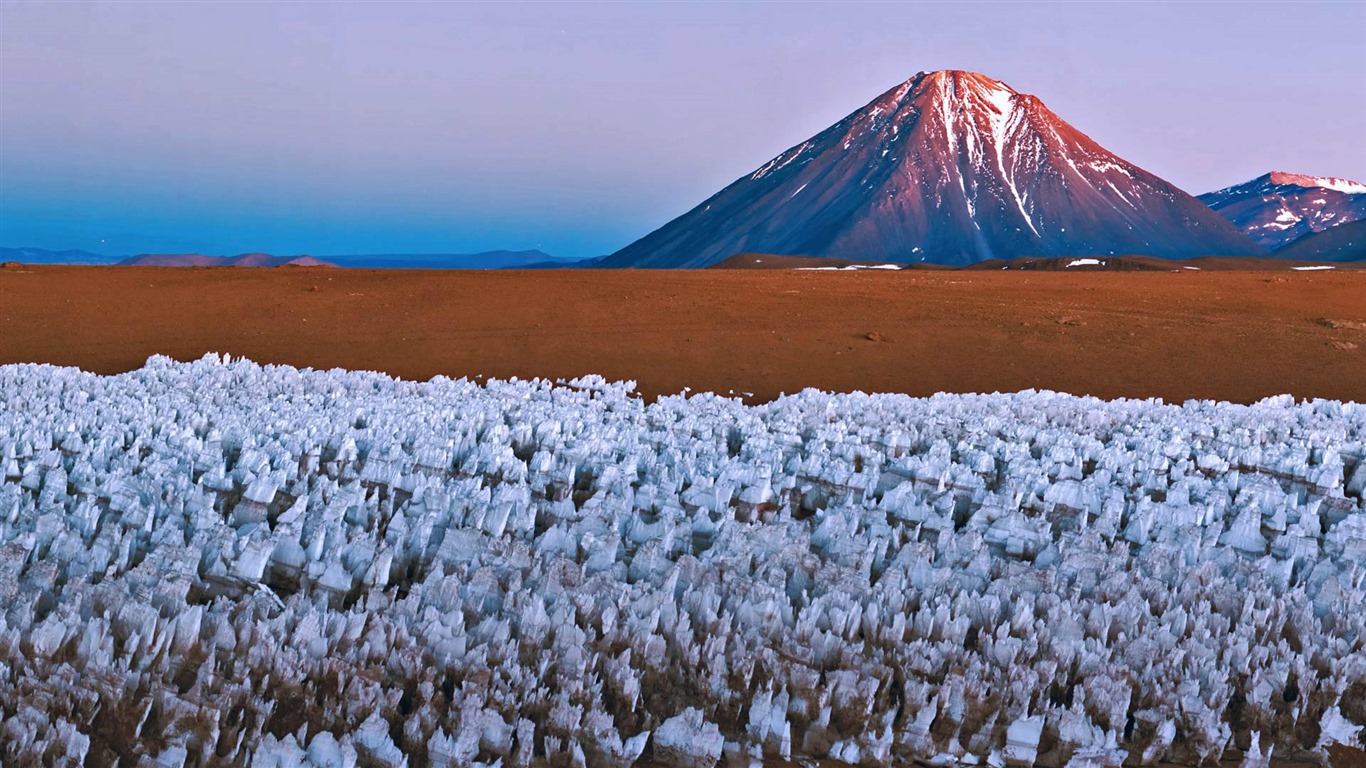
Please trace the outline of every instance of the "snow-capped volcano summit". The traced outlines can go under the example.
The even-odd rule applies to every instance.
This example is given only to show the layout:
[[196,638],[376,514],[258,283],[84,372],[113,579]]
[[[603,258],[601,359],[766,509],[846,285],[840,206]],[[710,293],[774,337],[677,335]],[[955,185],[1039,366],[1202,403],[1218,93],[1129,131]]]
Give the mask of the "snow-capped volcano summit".
[[992,258],[1140,254],[1174,257],[1254,254],[1261,249],[1187,193],[1110,153],[1048,110],[1040,100],[983,75],[964,71],[921,73],[885,93],[830,128],[783,153],[668,224],[606,259],[603,266],[704,267],[743,251],[960,265]]
[[1260,244],[1271,249],[1277,249],[1303,237],[1340,225],[1366,219],[1366,184],[1334,177],[1320,177],[1273,171],[1246,182],[1202,195],[1199,199],[1227,218]]

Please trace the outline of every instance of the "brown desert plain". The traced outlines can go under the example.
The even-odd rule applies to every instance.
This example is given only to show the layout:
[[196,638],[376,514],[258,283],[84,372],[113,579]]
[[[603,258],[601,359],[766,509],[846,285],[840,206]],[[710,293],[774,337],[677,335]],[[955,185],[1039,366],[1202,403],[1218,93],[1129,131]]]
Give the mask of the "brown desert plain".
[[187,360],[213,351],[302,367],[372,369],[419,381],[435,376],[571,377],[589,373],[636,381],[647,398],[690,390],[735,393],[754,403],[808,387],[912,394],[1049,389],[1108,398],[1218,399],[1245,403],[1275,394],[1366,401],[1366,273],[1358,271],[981,271],[929,270],[832,272],[781,270],[634,271],[626,270],[466,271],[380,270],[291,267],[269,269],[9,266],[0,270],[0,363],[41,362],[111,374],[136,369],[154,353]]

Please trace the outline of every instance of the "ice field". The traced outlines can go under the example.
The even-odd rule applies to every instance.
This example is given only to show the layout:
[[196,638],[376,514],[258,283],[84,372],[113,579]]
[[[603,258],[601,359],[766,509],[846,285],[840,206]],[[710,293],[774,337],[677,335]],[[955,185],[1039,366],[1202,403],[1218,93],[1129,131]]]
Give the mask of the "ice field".
[[928,397],[801,392],[758,407],[710,395],[641,401],[628,383],[445,380],[414,384],[367,372],[303,371],[211,356],[189,364],[153,357],[142,370],[112,378],[36,364],[0,367],[0,764],[25,765],[480,766],[757,766],[763,758],[828,758],[856,765],[1114,766],[1319,756],[1332,744],[1359,746],[1366,708],[1366,405],[1278,398],[1251,405],[1098,400],[1044,392]]

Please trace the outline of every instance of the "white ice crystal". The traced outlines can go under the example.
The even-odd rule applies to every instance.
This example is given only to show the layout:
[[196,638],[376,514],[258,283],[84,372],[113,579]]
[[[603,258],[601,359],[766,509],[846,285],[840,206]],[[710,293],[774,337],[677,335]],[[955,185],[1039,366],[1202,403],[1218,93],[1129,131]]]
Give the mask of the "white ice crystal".
[[656,760],[670,768],[714,768],[721,758],[724,740],[717,725],[706,721],[700,710],[691,707],[665,721],[654,734],[653,739]]
[[757,406],[708,394],[640,400],[632,385],[591,376],[571,381],[397,381],[375,373],[299,370],[211,356],[187,365],[155,357],[141,370],[112,378],[35,364],[0,367],[0,764],[504,766],[756,765],[767,759],[832,759],[859,765],[1109,766],[1319,757],[1333,744],[1359,746],[1366,703],[1366,406],[1274,398],[1250,406],[1080,398],[1048,392],[931,397],[804,392]]

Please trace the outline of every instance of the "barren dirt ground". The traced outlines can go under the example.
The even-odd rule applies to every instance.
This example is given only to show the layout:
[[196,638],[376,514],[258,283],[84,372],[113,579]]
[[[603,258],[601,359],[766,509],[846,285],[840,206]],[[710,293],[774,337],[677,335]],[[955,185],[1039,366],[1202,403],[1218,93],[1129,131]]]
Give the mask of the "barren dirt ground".
[[1366,274],[1343,272],[1038,273],[931,271],[897,272],[695,271],[460,271],[26,266],[0,270],[0,363],[46,362],[111,373],[137,368],[153,353],[191,360],[211,350],[297,366],[379,369],[411,380],[445,376],[566,377],[597,372],[611,379],[635,379],[649,397],[681,391],[750,392],[756,401],[804,388],[929,393],[1045,388],[1107,397],[1213,398],[1247,402],[1278,393],[1366,401]]

